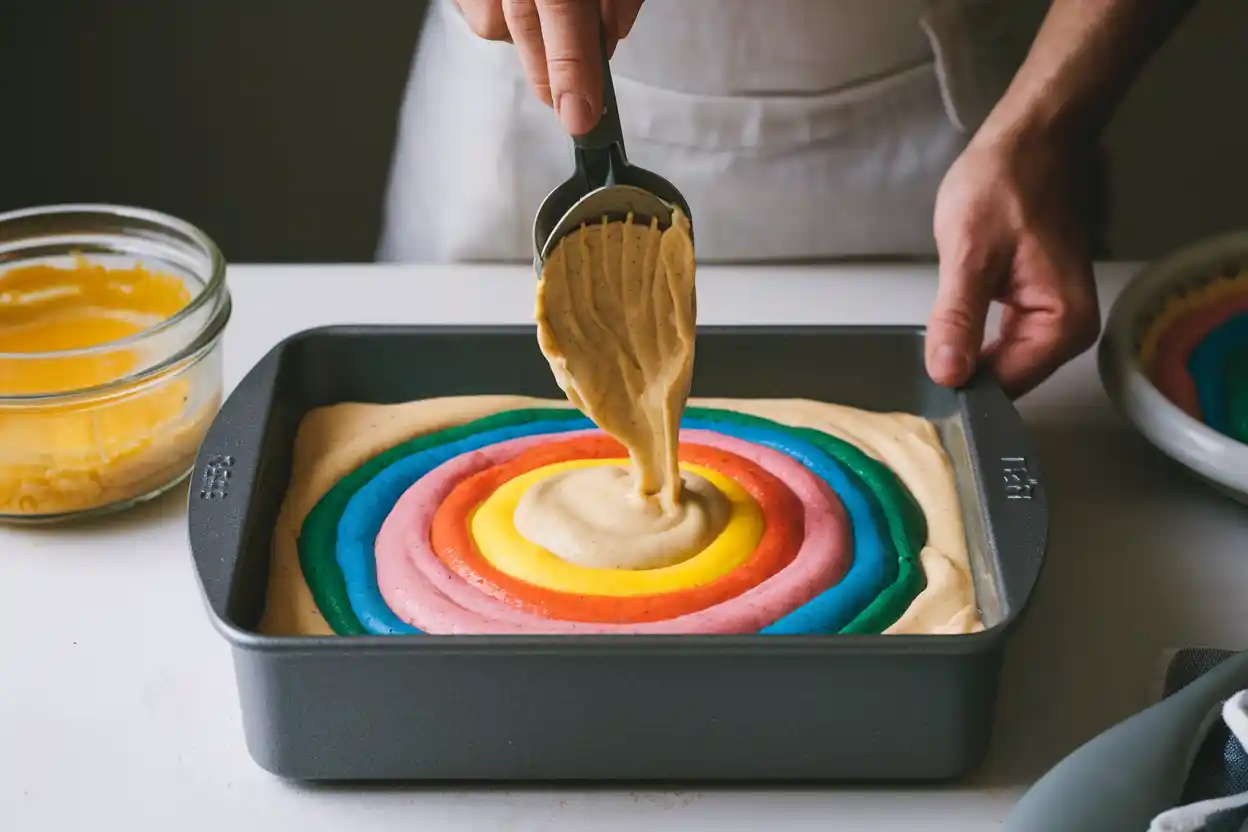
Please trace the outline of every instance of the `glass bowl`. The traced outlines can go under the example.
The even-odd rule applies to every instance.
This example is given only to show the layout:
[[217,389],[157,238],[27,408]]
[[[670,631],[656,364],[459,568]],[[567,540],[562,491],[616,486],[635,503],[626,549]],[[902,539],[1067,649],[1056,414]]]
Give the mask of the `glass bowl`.
[[[221,339],[231,311],[223,256],[208,235],[186,222],[152,210],[109,205],[57,205],[0,214],[0,522],[45,522],[115,511],[155,497],[188,476],[199,445],[222,399]],[[144,288],[150,276],[176,301],[169,314],[127,319],[126,299]],[[89,293],[108,302],[89,322],[105,334],[116,329],[118,338],[86,342],[82,325],[75,328],[74,305]]]

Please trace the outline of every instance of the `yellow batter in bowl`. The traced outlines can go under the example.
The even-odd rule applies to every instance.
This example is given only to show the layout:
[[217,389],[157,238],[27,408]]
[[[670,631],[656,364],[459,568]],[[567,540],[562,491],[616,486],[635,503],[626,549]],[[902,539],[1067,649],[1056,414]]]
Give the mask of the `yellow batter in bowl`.
[[219,381],[209,384],[196,378],[218,368],[187,361],[129,384],[128,376],[162,363],[160,339],[143,335],[181,311],[191,300],[191,289],[181,278],[140,267],[110,268],[79,258],[69,267],[35,263],[0,272],[0,517],[37,518],[77,513],[135,500],[165,488],[186,474],[219,400]]

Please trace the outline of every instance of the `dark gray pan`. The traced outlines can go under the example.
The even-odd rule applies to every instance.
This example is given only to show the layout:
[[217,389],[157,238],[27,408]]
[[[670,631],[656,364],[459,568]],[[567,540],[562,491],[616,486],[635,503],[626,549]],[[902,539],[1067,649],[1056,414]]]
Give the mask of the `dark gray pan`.
[[802,397],[924,415],[934,421],[955,467],[984,632],[949,636],[449,636],[267,637],[254,632],[264,603],[274,522],[288,484],[293,438],[301,418],[312,408],[339,402],[391,403],[436,396],[499,393],[560,397],[530,327],[346,327],[309,330],[283,341],[252,369],[225,402],[201,447],[189,496],[189,534],[193,558],[212,621],[232,647],[247,745],[257,764],[280,776],[297,779],[726,781],[946,779],[962,775],[981,761],[992,729],[1003,642],[1025,608],[1041,571],[1047,539],[1047,504],[1039,464],[1019,413],[990,378],[982,375],[957,393],[934,385],[923,372],[922,329],[911,327],[801,327],[699,328],[693,396]]

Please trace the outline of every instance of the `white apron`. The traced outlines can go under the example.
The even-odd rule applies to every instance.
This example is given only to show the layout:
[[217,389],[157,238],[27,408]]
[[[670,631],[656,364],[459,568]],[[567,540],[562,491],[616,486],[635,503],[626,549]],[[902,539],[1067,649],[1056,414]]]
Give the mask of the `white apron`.
[[[690,203],[700,262],[932,255],[932,211],[939,180],[1009,80],[1000,47],[1002,29],[995,0],[646,0],[633,31],[620,45],[611,64],[629,161],[659,173],[675,183]],[[532,221],[542,198],[572,173],[571,145],[552,111],[531,94],[511,45],[482,41],[472,33],[451,0],[431,0],[401,114],[378,259],[411,262],[530,260]]]

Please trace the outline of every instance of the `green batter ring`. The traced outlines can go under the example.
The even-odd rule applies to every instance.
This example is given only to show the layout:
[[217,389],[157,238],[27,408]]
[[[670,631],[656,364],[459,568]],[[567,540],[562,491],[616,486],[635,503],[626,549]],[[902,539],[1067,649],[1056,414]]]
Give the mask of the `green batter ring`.
[[882,513],[898,558],[898,574],[894,581],[885,589],[857,616],[838,632],[844,634],[872,634],[881,632],[898,620],[927,583],[917,557],[927,538],[926,518],[914,497],[891,469],[866,454],[851,443],[813,429],[792,427],[759,417],[737,412],[693,407],[686,411],[691,417],[735,423],[744,426],[763,426],[785,430],[811,443],[839,462],[864,485],[877,524]]

